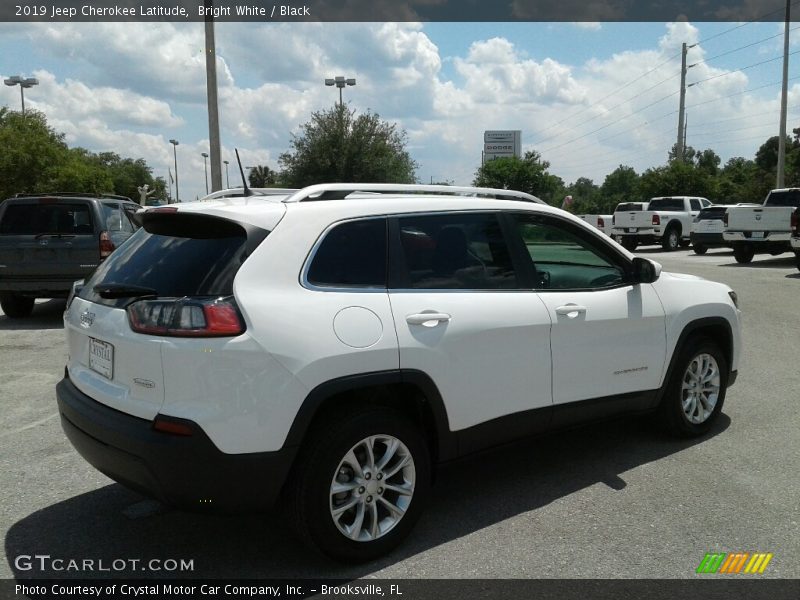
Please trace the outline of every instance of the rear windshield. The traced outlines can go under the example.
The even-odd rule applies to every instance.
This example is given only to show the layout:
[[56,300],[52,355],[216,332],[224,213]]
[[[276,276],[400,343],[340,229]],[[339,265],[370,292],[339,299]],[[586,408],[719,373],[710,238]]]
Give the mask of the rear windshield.
[[621,203],[616,206],[615,212],[619,212],[640,211],[644,210],[644,204],[636,202],[630,202],[628,203]]
[[800,190],[788,190],[784,191],[774,191],[769,194],[766,205],[771,206],[794,207],[800,206]]
[[38,203],[8,203],[0,221],[0,235],[29,235],[52,234],[75,235],[88,235],[93,233],[91,215],[88,204],[82,203],[42,204]]
[[685,209],[684,198],[661,198],[659,199],[654,199],[649,202],[649,210],[654,211],[684,211]]
[[728,207],[726,206],[719,207],[713,207],[702,209],[699,213],[697,217],[698,220],[723,220],[723,219]]
[[96,303],[114,306],[124,306],[130,302],[130,298],[109,299],[100,297],[93,288],[100,284],[128,285],[153,289],[158,297],[206,296],[227,296],[233,294],[233,281],[238,270],[254,247],[268,234],[265,230],[253,228],[248,231],[241,225],[223,219],[194,215],[170,215],[165,219],[152,219],[136,232],[99,267],[80,292],[80,297]]

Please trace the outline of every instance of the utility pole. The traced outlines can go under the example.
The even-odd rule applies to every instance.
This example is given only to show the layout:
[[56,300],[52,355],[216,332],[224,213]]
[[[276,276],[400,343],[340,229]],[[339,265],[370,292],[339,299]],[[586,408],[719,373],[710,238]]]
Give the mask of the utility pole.
[[786,135],[788,80],[789,38],[790,11],[791,1],[786,0],[784,43],[783,71],[781,105],[777,173],[777,188],[783,188],[785,184],[784,180],[785,162],[785,156],[786,150],[785,145]]
[[684,126],[683,137],[683,144],[684,152],[687,147],[687,140],[688,118],[688,113],[686,113],[685,116]]
[[208,118],[209,124],[209,138],[211,165],[211,191],[218,191],[222,189],[220,132],[219,123],[216,61],[213,8],[213,0],[204,0],[206,11],[205,16],[205,43],[207,86]]
[[679,114],[676,151],[676,159],[683,162],[684,158],[684,149],[685,127],[684,121],[685,113],[686,80],[687,68],[687,43],[682,43],[682,56],[681,79],[680,95]]

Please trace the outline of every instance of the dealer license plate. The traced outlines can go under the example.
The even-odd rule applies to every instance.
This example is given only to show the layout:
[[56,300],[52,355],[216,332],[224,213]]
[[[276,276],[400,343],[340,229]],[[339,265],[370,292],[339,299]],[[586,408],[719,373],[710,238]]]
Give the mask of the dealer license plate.
[[114,349],[112,344],[93,338],[89,338],[89,365],[91,369],[110,380],[113,379]]
[[752,232],[751,234],[751,238],[758,239],[764,238],[764,232],[759,231],[757,232]]
[[637,228],[628,228],[627,231],[629,233],[635,233],[637,232]]

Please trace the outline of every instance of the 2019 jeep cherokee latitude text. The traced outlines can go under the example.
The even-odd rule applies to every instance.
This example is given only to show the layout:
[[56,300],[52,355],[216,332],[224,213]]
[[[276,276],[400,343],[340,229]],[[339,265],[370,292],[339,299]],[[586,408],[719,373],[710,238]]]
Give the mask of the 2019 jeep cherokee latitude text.
[[726,286],[691,276],[663,273],[655,262],[636,257],[575,217],[522,194],[501,190],[476,192],[407,186],[333,184],[308,188],[286,197],[226,199],[146,211],[142,229],[110,257],[71,299],[64,314],[70,359],[57,392],[63,428],[77,450],[95,467],[121,483],[178,506],[199,508],[266,508],[280,496],[300,536],[327,555],[344,560],[366,560],[388,552],[409,532],[426,501],[434,465],[507,441],[604,415],[652,412],[669,431],[682,436],[701,435],[711,427],[736,376],[740,353],[740,320],[735,294]]

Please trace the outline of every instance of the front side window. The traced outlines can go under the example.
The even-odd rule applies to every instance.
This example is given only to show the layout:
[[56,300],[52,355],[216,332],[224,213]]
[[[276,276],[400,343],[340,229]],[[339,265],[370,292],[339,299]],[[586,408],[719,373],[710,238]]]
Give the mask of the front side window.
[[452,213],[447,214],[410,216],[398,218],[399,242],[403,267],[398,286],[404,289],[449,289],[474,290],[515,289],[518,285],[509,250],[496,213]]
[[386,218],[376,218],[342,223],[335,226],[328,232],[315,252],[307,274],[307,281],[314,286],[386,288],[387,245]]
[[624,266],[602,242],[591,240],[588,234],[556,219],[533,215],[514,215],[516,228],[534,265],[535,288],[560,290],[571,289],[598,289],[612,287],[625,283],[627,278]]
[[696,199],[692,199],[690,200],[691,210],[696,211],[698,211],[702,209],[701,205],[700,200]]

